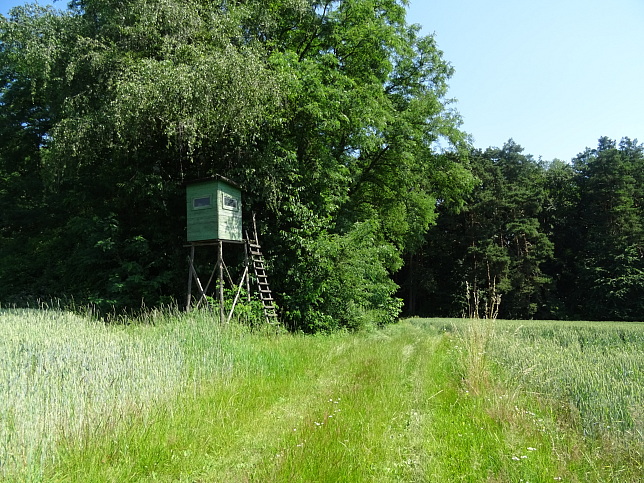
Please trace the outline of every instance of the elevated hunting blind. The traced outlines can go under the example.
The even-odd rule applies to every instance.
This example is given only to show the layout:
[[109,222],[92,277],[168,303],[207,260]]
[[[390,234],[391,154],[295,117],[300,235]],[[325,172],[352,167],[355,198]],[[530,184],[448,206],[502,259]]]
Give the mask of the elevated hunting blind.
[[194,181],[186,185],[187,223],[187,241],[192,242],[214,240],[242,241],[242,220],[241,189],[239,185],[221,176]]
[[[195,302],[196,309],[202,304],[212,305],[214,301],[207,296],[212,281],[216,278],[216,293],[218,293],[219,317],[221,322],[230,321],[237,303],[245,286],[248,300],[250,302],[250,272],[253,271],[258,294],[263,306],[264,313],[267,323],[271,320],[277,321],[277,314],[264,265],[264,260],[259,243],[253,214],[253,239],[243,238],[241,187],[232,181],[218,175],[211,178],[196,180],[186,184],[187,247],[190,247],[187,299],[186,309],[190,311],[192,304],[192,287],[194,281],[198,293]],[[244,245],[244,269],[239,283],[235,284],[224,262],[223,251],[224,243],[231,245]],[[197,271],[205,268],[203,264],[195,265],[195,252],[197,247],[209,251],[212,246],[217,246],[217,261],[205,285],[201,281]],[[231,287],[237,291],[228,315],[225,314],[224,287],[224,274],[227,275]]]

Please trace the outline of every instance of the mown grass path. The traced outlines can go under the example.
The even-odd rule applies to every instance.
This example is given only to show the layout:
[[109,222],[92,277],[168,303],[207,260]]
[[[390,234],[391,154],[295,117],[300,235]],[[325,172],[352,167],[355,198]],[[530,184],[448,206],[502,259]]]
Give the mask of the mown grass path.
[[307,482],[562,481],[641,481],[641,448],[631,446],[618,455],[602,457],[602,450],[616,447],[599,440],[588,441],[562,414],[561,407],[544,402],[527,388],[507,387],[488,370],[484,348],[470,342],[476,339],[444,319],[409,320],[374,333],[317,336],[217,335],[226,339],[218,345],[225,367],[179,392],[159,400],[140,416],[134,407],[105,424],[88,426],[82,437],[60,438],[54,464],[50,464],[32,480],[62,482]]
[[100,438],[70,452],[64,462],[51,477],[58,480],[82,481],[422,481],[422,440],[427,390],[436,387],[434,379],[428,375],[441,348],[441,335],[430,336],[423,330],[409,327],[370,335],[350,336],[258,338],[246,347],[247,353],[238,353],[234,374],[201,386],[198,393],[180,396],[148,421],[135,421],[112,439]]

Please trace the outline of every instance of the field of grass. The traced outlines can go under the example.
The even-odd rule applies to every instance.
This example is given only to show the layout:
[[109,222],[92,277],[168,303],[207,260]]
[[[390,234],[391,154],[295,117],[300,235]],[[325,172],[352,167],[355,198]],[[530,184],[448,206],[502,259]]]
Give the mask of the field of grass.
[[143,481],[285,481],[430,481],[640,481],[644,470],[643,408],[644,404],[644,324],[612,324],[411,319],[377,332],[312,336],[252,332],[235,323],[221,328],[207,311],[189,314],[151,313],[144,320],[127,325],[109,326],[65,312],[0,310],[0,481],[138,482]]

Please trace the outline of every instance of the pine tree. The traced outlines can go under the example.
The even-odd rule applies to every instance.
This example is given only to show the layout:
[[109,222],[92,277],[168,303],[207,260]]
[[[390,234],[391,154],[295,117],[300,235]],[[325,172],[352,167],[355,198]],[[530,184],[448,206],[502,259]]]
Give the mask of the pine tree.
[[579,220],[576,241],[575,269],[578,281],[574,295],[574,301],[579,317],[602,320],[640,320],[644,315],[644,224],[641,205],[641,174],[644,167],[644,149],[636,142],[624,137],[618,148],[614,140],[600,138],[597,149],[588,149],[574,160],[580,194],[578,213]]

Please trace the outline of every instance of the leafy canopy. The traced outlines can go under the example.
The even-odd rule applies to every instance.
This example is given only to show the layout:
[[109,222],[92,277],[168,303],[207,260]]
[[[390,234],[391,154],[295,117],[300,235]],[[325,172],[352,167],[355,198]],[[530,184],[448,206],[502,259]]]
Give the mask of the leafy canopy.
[[[129,307],[182,297],[184,273],[182,181],[219,173],[241,182],[245,188],[245,206],[256,213],[285,319],[293,328],[354,327],[371,320],[393,321],[399,309],[391,276],[401,265],[401,255],[418,247],[426,230],[435,222],[438,203],[461,204],[473,181],[465,164],[467,138],[459,129],[460,119],[447,96],[448,81],[453,72],[431,36],[419,36],[419,27],[407,25],[405,0],[249,0],[245,1],[161,0],[76,0],[64,11],[32,5],[15,9],[0,24],[0,62],[2,75],[0,115],[5,142],[0,152],[1,204],[12,207],[0,239],[8,264],[0,273],[5,297],[64,294],[106,305]],[[32,279],[17,277],[10,258],[27,264]],[[55,261],[49,271],[40,271],[45,261]],[[23,220],[43,217],[36,226]]]

